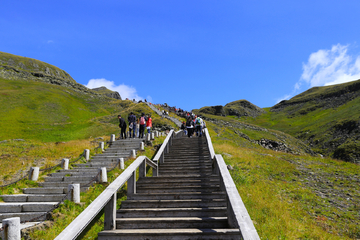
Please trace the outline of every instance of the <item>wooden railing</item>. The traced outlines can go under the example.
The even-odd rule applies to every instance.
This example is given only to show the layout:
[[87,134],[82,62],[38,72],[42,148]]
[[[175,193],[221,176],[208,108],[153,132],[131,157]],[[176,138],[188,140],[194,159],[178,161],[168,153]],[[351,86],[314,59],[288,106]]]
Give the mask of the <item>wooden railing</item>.
[[55,238],[59,240],[66,239],[66,240],[75,239],[82,234],[84,230],[100,212],[104,209],[105,216],[104,219],[104,230],[111,230],[115,229],[116,223],[116,204],[117,192],[127,181],[127,192],[128,196],[136,193],[136,171],[139,167],[139,178],[146,177],[146,165],[147,165],[153,168],[153,177],[158,176],[158,163],[163,162],[164,160],[164,154],[169,152],[170,147],[172,143],[173,138],[180,137],[183,131],[174,132],[172,129],[167,136],[153,160],[151,160],[144,156],[140,156],[93,201],[83,212]]
[[153,168],[153,173],[157,171],[157,164],[152,161],[144,156],[140,156],[118,177],[85,209],[82,213],[59,234],[55,239],[62,240],[67,239],[65,240],[75,239],[82,234],[84,230],[103,209],[105,214],[104,221],[104,230],[111,230],[115,229],[116,225],[116,205],[117,193],[120,188],[127,182],[127,194],[131,195],[136,193],[136,171],[139,167],[139,178],[146,177],[146,166],[149,166]]
[[[170,147],[172,144],[172,140],[175,138],[181,137],[183,133],[181,130],[176,132],[173,130],[171,130],[168,134],[166,138],[161,146],[159,150],[153,159],[154,162],[157,163],[161,164],[164,163],[164,154],[169,152]],[[153,176],[157,176],[157,174]]]
[[204,131],[209,149],[210,153],[210,157],[213,162],[213,173],[220,175],[220,179],[221,183],[220,185],[222,190],[226,192],[228,204],[227,203],[228,219],[228,223],[231,227],[239,229],[241,233],[244,240],[261,240],[257,232],[245,206],[241,198],[234,182],[227,168],[227,166],[223,158],[220,154],[215,154],[215,153],[207,127]]

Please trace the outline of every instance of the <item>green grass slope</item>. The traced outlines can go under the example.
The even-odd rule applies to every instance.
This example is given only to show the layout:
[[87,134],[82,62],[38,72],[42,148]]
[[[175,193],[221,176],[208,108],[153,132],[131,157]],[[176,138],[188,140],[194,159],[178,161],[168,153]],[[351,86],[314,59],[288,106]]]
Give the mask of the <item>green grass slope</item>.
[[0,105],[2,106],[0,112],[0,140],[19,138],[34,139],[38,139],[44,141],[66,141],[72,139],[87,137],[91,135],[98,134],[105,129],[96,129],[97,122],[91,119],[102,116],[108,115],[120,110],[109,98],[95,98],[86,94],[82,94],[73,90],[56,85],[32,81],[16,81],[0,79]]
[[267,112],[255,118],[248,118],[243,120],[257,125],[282,131],[292,135],[304,141],[310,145],[314,151],[329,156],[347,161],[356,162],[360,162],[360,80],[352,82],[331,86],[313,88],[287,101],[283,101],[271,108],[265,109]]
[[10,139],[36,139],[45,142],[57,142],[88,138],[91,136],[98,136],[107,135],[118,132],[118,122],[117,115],[121,114],[126,120],[129,113],[132,111],[138,116],[144,113],[153,115],[153,123],[154,127],[165,126],[174,127],[172,123],[158,116],[145,103],[137,104],[127,100],[123,101],[101,96],[98,97],[84,93],[80,93],[71,89],[57,85],[33,81],[16,81],[0,79],[0,105],[2,106],[0,110],[0,141]]
[[[238,124],[227,116],[228,121],[221,119],[208,119],[207,124],[212,140],[215,152],[222,155],[226,163],[233,167],[230,173],[258,232],[261,239],[360,239],[360,192],[358,186],[360,182],[360,166],[356,164],[347,162],[313,156],[300,151],[301,145],[296,144],[297,140],[290,141],[291,137],[285,138],[286,134],[262,130],[257,126],[245,128],[246,124]],[[245,133],[251,140],[263,138],[275,138],[288,142],[288,146],[293,149],[300,149],[298,154],[288,153],[266,149],[244,137],[239,136],[239,132]]]

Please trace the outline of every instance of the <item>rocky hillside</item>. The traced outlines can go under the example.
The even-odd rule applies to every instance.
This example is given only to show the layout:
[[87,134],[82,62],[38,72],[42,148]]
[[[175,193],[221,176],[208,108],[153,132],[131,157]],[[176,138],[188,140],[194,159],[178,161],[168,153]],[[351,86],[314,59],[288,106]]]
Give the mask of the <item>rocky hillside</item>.
[[337,85],[321,87],[314,87],[298,95],[287,101],[282,101],[273,107],[266,113],[254,119],[244,119],[249,122],[288,133],[302,140],[311,146],[313,150],[319,153],[339,159],[352,162],[360,162],[360,80]]
[[108,89],[105,87],[101,87],[97,88],[93,88],[92,90],[107,96],[111,98],[122,100],[122,99],[119,93],[115,91],[112,91]]
[[266,112],[264,110],[251,103],[246,100],[239,100],[237,101],[231,102],[229,103],[224,106],[218,105],[216,106],[204,107],[200,109],[192,110],[195,112],[199,114],[209,114],[221,116],[235,116],[239,117],[246,116],[256,117]]

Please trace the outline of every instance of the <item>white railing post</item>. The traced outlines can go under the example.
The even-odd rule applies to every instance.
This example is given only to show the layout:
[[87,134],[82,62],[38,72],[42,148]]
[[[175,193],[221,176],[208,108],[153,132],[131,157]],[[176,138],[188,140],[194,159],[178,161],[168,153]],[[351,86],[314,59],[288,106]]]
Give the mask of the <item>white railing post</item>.
[[115,142],[115,134],[111,134],[110,139],[111,144],[112,143]]
[[36,181],[38,180],[39,174],[39,167],[31,167],[29,173],[29,180]]
[[4,219],[2,222],[3,229],[2,238],[4,240],[20,240],[21,238],[20,218],[21,217],[14,217],[12,218]]
[[107,183],[107,171],[106,167],[103,167],[99,168],[99,173],[100,171],[99,178],[99,182],[102,183]]
[[103,153],[104,150],[104,142],[99,142],[99,147]]
[[125,168],[124,165],[124,158],[120,158],[118,159],[120,163],[119,162],[120,168],[121,169],[123,170]]
[[140,142],[140,150],[143,151],[145,150],[145,146],[144,142]]
[[131,149],[130,155],[131,153],[130,157],[132,158],[136,158],[136,151],[134,148],[132,151]]
[[65,158],[63,158],[61,163],[61,167],[65,170],[68,170],[69,164],[69,159]]
[[85,149],[84,152],[84,156],[87,162],[90,158],[90,150],[89,149]]
[[69,184],[68,187],[68,192],[71,191],[70,195],[69,196],[69,200],[75,203],[80,203],[80,184]]

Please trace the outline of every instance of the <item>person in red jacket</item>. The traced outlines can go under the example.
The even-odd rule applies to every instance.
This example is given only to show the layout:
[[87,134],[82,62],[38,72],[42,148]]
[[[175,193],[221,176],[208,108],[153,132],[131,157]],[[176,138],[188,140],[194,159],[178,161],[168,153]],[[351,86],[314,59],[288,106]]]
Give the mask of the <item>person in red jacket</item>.
[[150,113],[147,118],[146,125],[147,131],[150,135],[151,132],[152,124],[152,119]]

